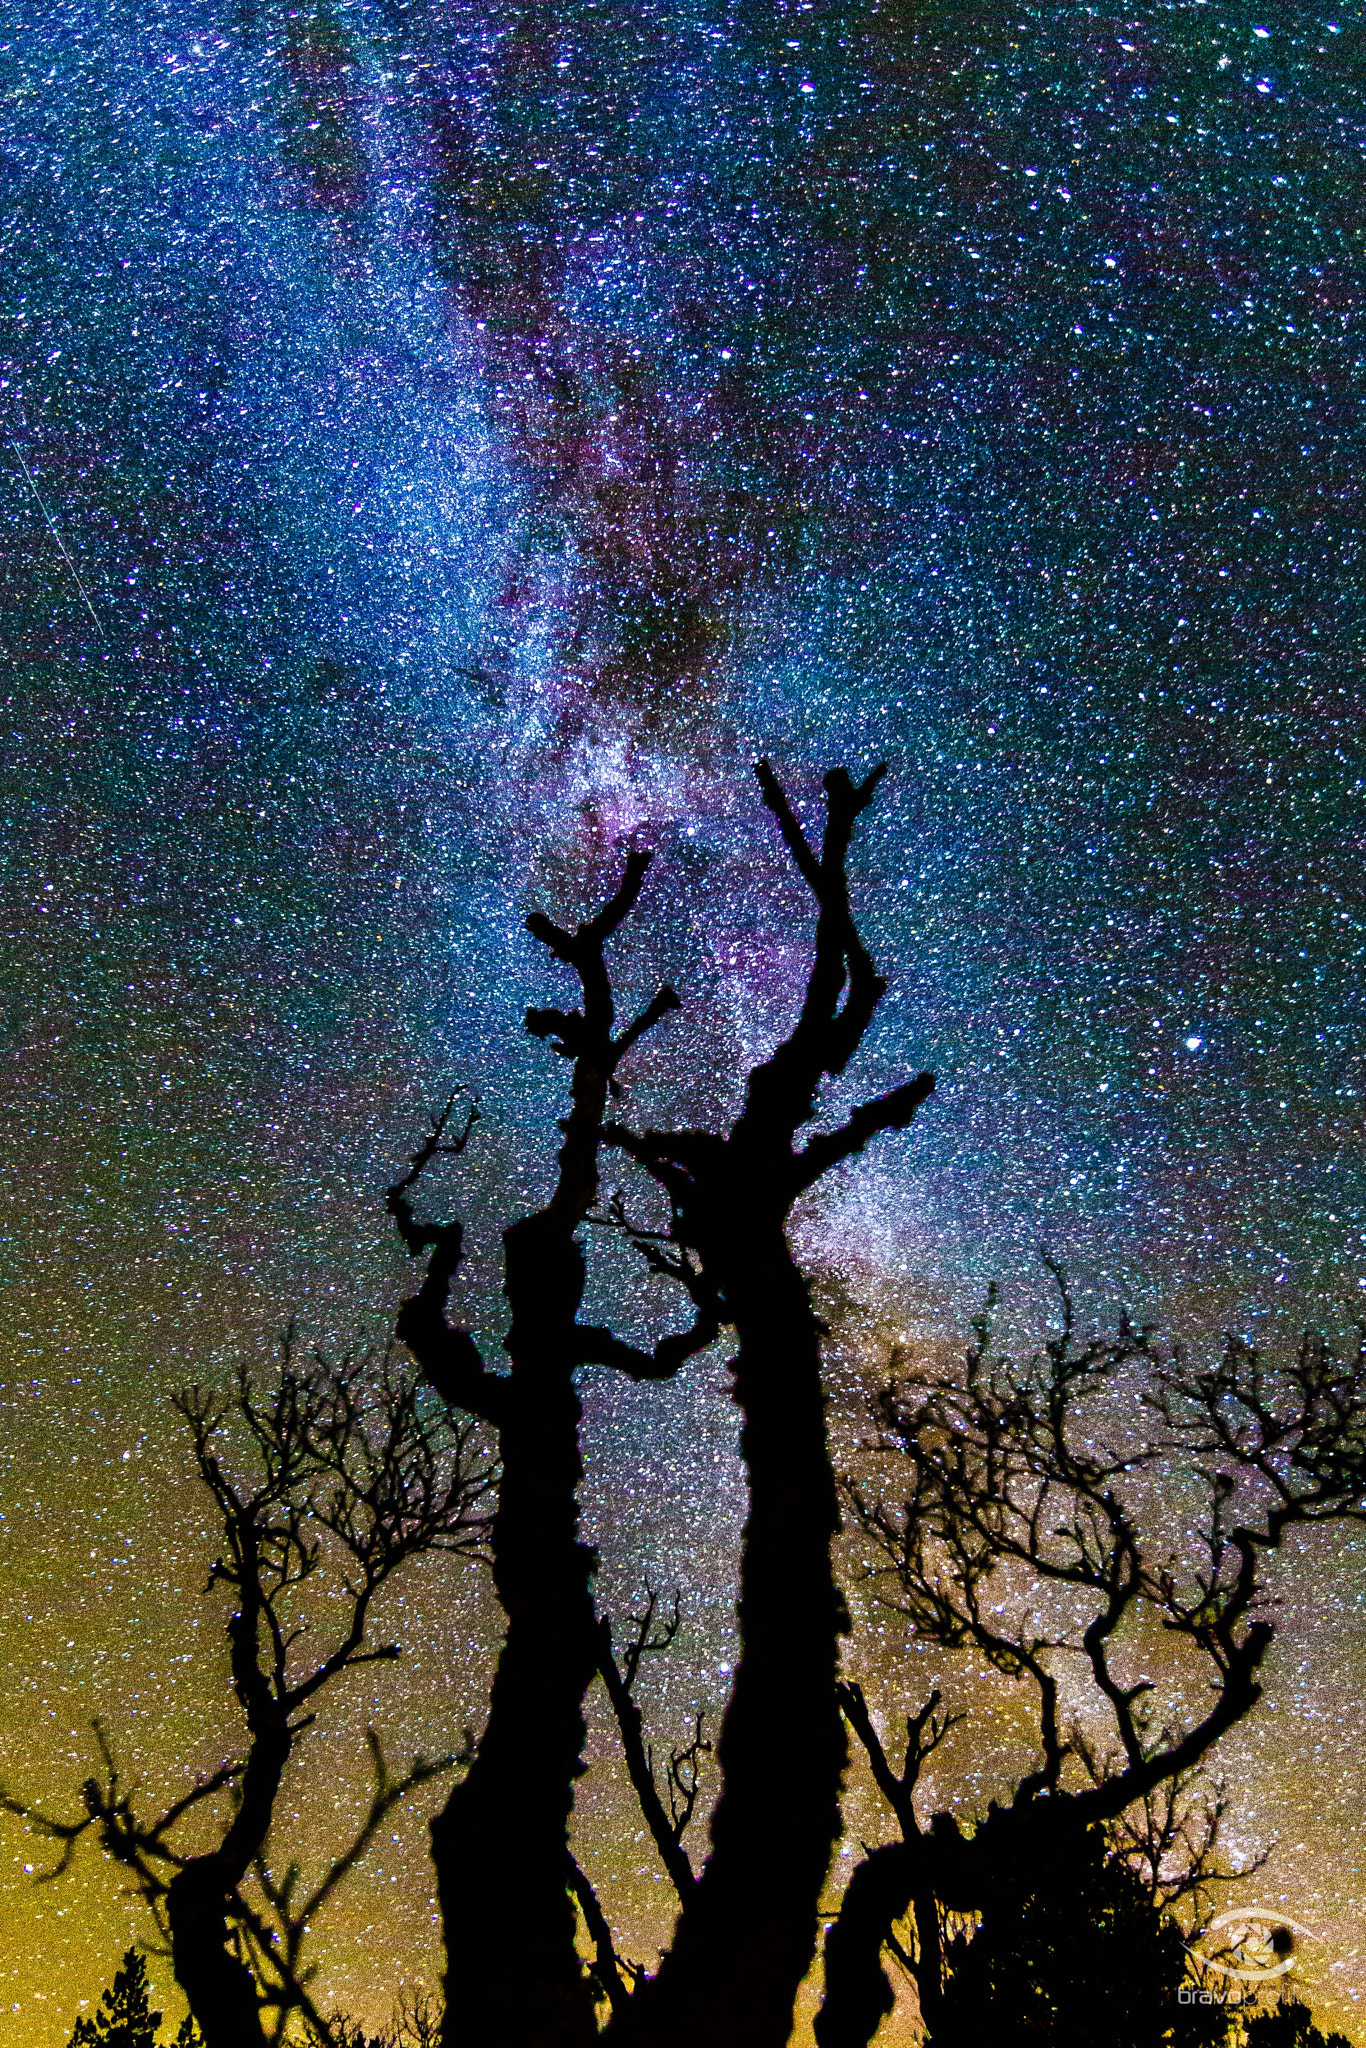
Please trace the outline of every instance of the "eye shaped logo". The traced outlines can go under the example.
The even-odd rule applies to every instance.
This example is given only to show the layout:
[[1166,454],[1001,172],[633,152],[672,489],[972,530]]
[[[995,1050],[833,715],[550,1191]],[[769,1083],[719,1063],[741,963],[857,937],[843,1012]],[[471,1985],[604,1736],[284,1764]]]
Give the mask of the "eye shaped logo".
[[1294,1968],[1298,1943],[1319,1938],[1313,1932],[1274,1909],[1247,1906],[1229,1910],[1212,1920],[1191,1947],[1202,1964],[1227,1976],[1250,1982],[1268,1981],[1283,1976]]

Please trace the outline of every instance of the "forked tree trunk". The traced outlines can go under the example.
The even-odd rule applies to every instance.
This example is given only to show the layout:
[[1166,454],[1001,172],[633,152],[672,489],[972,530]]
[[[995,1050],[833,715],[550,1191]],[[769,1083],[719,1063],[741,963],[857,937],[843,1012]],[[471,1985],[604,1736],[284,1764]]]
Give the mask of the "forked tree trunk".
[[[642,1378],[665,1378],[728,1323],[739,1338],[733,1379],[750,1493],[741,1564],[739,1664],[717,1751],[723,1779],[704,1873],[688,1890],[669,1956],[612,2018],[611,2042],[647,2048],[786,2048],[799,1986],[814,1957],[820,1894],[840,1825],[838,1798],[847,1745],[836,1693],[838,1637],[846,1620],[830,1567],[838,1510],[825,1433],[819,1322],[786,1238],[787,1218],[800,1195],[881,1131],[905,1129],[934,1085],[927,1073],[854,1110],[845,1123],[794,1143],[815,1118],[822,1079],[844,1074],[885,991],[852,920],[845,867],[851,830],[877,789],[881,768],[856,785],[842,769],[826,777],[826,829],[817,855],[766,762],[757,771],[764,797],[818,906],[815,952],[799,1019],[787,1039],[750,1074],[743,1111],[726,1139],[699,1132],[639,1134],[602,1118],[618,1061],[677,1001],[667,988],[616,1038],[602,947],[637,898],[645,857],[633,854],[613,902],[571,934],[536,916],[528,928],[581,977],[584,1012],[529,1011],[528,1029],[574,1060],[573,1100],[556,1192],[546,1209],[505,1234],[511,1378],[492,1382],[468,1336],[447,1324],[444,1307],[461,1244],[458,1226],[417,1226],[406,1193],[440,1144],[444,1118],[389,1201],[410,1250],[433,1250],[427,1280],[398,1325],[439,1391],[498,1425],[504,1463],[494,1568],[509,1622],[480,1756],[433,1831],[448,1955],[446,2048],[576,2048],[595,2031],[587,1986],[572,1944],[567,1821],[584,1738],[582,1699],[598,1658],[591,1604],[592,1553],[578,1541],[575,1490],[580,1474],[573,1367],[593,1359]],[[693,1329],[642,1353],[604,1330],[576,1327],[584,1272],[573,1234],[598,1197],[598,1148],[606,1141],[638,1160],[669,1194],[679,1261],[668,1261],[651,1233],[652,1265],[681,1278],[699,1313]]]

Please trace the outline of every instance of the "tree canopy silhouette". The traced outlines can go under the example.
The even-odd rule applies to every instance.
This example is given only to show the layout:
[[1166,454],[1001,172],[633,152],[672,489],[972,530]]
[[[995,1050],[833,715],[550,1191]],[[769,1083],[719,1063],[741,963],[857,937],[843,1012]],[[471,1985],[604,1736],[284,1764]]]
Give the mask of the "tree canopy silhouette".
[[[1201,1365],[1145,1328],[1081,1341],[1067,1288],[1057,1273],[1062,1323],[1040,1352],[1020,1363],[996,1354],[986,1316],[958,1373],[903,1372],[879,1397],[879,1479],[848,1480],[844,1497],[874,1551],[869,1576],[877,1598],[903,1617],[918,1642],[967,1653],[1033,1693],[1039,1750],[1006,1804],[993,1802],[973,1827],[942,1810],[923,1821],[914,1796],[925,1759],[945,1734],[936,1696],[909,1719],[905,1765],[896,1769],[857,1687],[845,1687],[842,1703],[902,1834],[857,1867],[825,1944],[825,1996],[815,2029],[820,2048],[864,2048],[893,2000],[881,1959],[893,1923],[912,1912],[920,2009],[933,2040],[945,2007],[944,1961],[936,1928],[941,1910],[984,1914],[1019,1874],[1075,1866],[1090,1827],[1116,1824],[1169,1787],[1179,1787],[1262,1696],[1261,1670],[1275,1630],[1268,1606],[1266,1563],[1292,1529],[1366,1517],[1366,1349],[1343,1355],[1309,1334],[1291,1360],[1273,1364],[1233,1337],[1212,1364]],[[1209,1699],[1193,1721],[1162,1707],[1149,1668],[1157,1651]]]
[[1012,1867],[986,1899],[978,1927],[957,1933],[946,1943],[944,1986],[928,2041],[936,2048],[979,2048],[982,2043],[1006,2039],[1019,2048],[1056,2048],[1056,2044],[1085,2041],[1101,2033],[1111,2048],[1222,2048],[1235,2022],[1232,2008],[1190,2000],[1194,1984],[1184,1929],[1151,1893],[1099,1826],[1082,1829],[1067,1857]]
[[[368,1811],[354,1839],[313,1887],[303,1888],[297,1862],[277,1878],[266,1853],[286,1767],[322,1693],[356,1667],[399,1658],[399,1645],[371,1640],[371,1612],[379,1592],[414,1555],[478,1552],[485,1540],[492,1471],[468,1422],[455,1427],[397,1357],[301,1358],[291,1325],[277,1372],[260,1386],[244,1364],[230,1397],[192,1385],[175,1398],[189,1432],[197,1473],[215,1508],[224,1546],[209,1575],[208,1590],[226,1588],[233,1604],[226,1626],[232,1688],[246,1735],[227,1762],[152,1819],[139,1816],[102,1728],[95,1724],[104,1772],[82,1786],[83,1818],[64,1822],[5,1792],[0,1802],[62,1845],[58,1876],[87,1831],[132,1877],[154,1920],[207,2048],[264,2048],[297,2009],[327,2031],[311,2000],[302,1950],[313,1921],[399,1800],[461,1759],[423,1759],[395,1779],[373,1732],[369,1743],[375,1779]],[[211,1820],[212,1847],[186,1847],[187,1825]]]
[[1335,2031],[1325,2035],[1314,2023],[1311,2010],[1302,2000],[1284,1999],[1273,2006],[1250,2016],[1246,2025],[1245,2048],[1351,2048],[1351,2044],[1344,2035]]

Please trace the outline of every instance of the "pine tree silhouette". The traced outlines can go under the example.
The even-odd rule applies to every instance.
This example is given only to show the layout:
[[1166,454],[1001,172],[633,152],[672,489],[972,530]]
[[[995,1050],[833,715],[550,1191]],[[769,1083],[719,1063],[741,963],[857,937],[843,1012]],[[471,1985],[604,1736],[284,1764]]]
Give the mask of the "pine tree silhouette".
[[[134,1949],[128,1949],[112,1986],[103,1992],[95,2018],[82,2016],[78,2019],[67,2048],[158,2048],[157,2034],[163,2015],[150,2009],[146,1962]],[[203,2048],[203,2042],[190,2016],[186,2015],[175,2037],[173,2048]]]
[[157,2048],[157,2032],[163,2015],[149,2009],[146,1961],[131,1948],[126,1952],[111,1989],[104,1990],[96,2018],[79,2017],[68,2048]]

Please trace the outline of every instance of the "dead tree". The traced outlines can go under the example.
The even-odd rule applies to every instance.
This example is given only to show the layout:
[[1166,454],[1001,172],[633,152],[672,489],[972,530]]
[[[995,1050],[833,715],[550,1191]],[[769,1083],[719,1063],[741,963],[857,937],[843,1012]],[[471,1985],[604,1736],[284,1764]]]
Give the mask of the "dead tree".
[[665,1378],[717,1336],[716,1314],[703,1300],[689,1329],[646,1353],[578,1320],[587,1276],[578,1231],[597,1204],[605,1114],[620,1065],[640,1038],[678,1003],[666,988],[619,1032],[604,948],[635,907],[649,856],[631,853],[619,889],[599,913],[570,929],[536,914],[528,930],[578,978],[582,1008],[529,1010],[525,1027],[570,1063],[570,1099],[553,1191],[544,1206],[513,1223],[503,1234],[507,1372],[487,1365],[471,1333],[450,1319],[447,1308],[464,1241],[460,1222],[425,1223],[416,1216],[412,1191],[435,1157],[466,1144],[474,1122],[447,1145],[448,1110],[387,1198],[404,1244],[425,1265],[424,1280],[400,1313],[396,1331],[445,1401],[488,1424],[497,1432],[502,1476],[491,1536],[494,1578],[507,1624],[475,1761],[432,1826],[432,1845],[446,1951],[446,2042],[517,2048],[578,2048],[596,2035],[593,1988],[576,1949],[575,1898],[583,1896],[567,1844],[573,1788],[584,1767],[584,1696],[599,1664],[599,1636],[591,1586],[597,1557],[579,1538],[580,1404],[574,1376],[585,1363],[607,1364],[639,1379]]
[[819,1896],[839,1828],[838,1789],[847,1750],[835,1694],[838,1637],[847,1619],[830,1567],[838,1509],[825,1432],[820,1323],[786,1232],[793,1204],[879,1133],[907,1127],[934,1084],[924,1073],[798,1142],[817,1117],[821,1086],[845,1074],[885,991],[850,909],[847,862],[855,822],[872,800],[882,769],[857,784],[841,769],[825,777],[825,825],[819,850],[811,844],[767,762],[757,769],[763,798],[816,905],[815,945],[800,1013],[790,1034],[749,1076],[742,1110],[727,1135],[609,1129],[610,1141],[650,1175],[668,1198],[671,1220],[665,1234],[636,1233],[640,1248],[657,1270],[672,1271],[715,1326],[733,1326],[739,1345],[731,1367],[749,1489],[738,1606],[742,1649],[718,1744],[721,1783],[706,1866],[686,1894],[673,1941],[660,1969],[609,2022],[608,2038],[635,2047],[780,2048],[791,2032],[795,1995],[814,1954]]
[[[6,1795],[3,1803],[63,1846],[58,1876],[87,1831],[125,1868],[150,1909],[207,2048],[263,2048],[296,2009],[320,2027],[301,1953],[308,1925],[366,1849],[381,1821],[403,1797],[460,1759],[421,1760],[396,1781],[371,1737],[376,1785],[360,1832],[318,1885],[302,1897],[295,1865],[278,1884],[269,1875],[268,1843],[286,1767],[323,1691],[359,1665],[399,1658],[398,1644],[370,1642],[371,1609],[382,1588],[413,1555],[476,1551],[485,1540],[493,1474],[469,1424],[454,1429],[411,1372],[392,1360],[299,1360],[291,1328],[275,1382],[263,1393],[243,1366],[232,1398],[190,1387],[175,1402],[190,1431],[197,1472],[217,1511],[225,1548],[210,1572],[209,1589],[227,1587],[234,1606],[227,1623],[232,1688],[245,1725],[245,1742],[235,1758],[151,1820],[140,1818],[99,1729],[104,1771],[83,1785],[84,1818],[64,1823]],[[208,1850],[186,1847],[185,1835],[211,1822],[214,1839]]]
[[[896,1921],[913,1913],[920,2008],[932,2039],[944,1988],[940,1915],[982,1911],[1023,1873],[1075,1856],[1087,1830],[1105,1826],[1141,1876],[1147,1842],[1149,1887],[1161,1884],[1161,1856],[1185,1845],[1194,1885],[1209,1867],[1180,1788],[1262,1695],[1260,1673],[1273,1633],[1265,1565],[1291,1529],[1366,1515],[1366,1350],[1343,1358],[1320,1338],[1307,1335],[1292,1362],[1272,1368],[1247,1344],[1233,1338],[1208,1368],[1156,1343],[1153,1331],[1122,1327],[1116,1339],[1079,1341],[1060,1274],[1061,1330],[1023,1366],[993,1355],[987,1319],[979,1322],[960,1377],[904,1376],[880,1396],[881,1450],[897,1475],[891,1487],[849,1482],[844,1495],[878,1555],[870,1574],[879,1598],[904,1617],[919,1640],[962,1652],[1032,1690],[1038,1715],[1038,1755],[1009,1798],[967,1830],[950,1814],[916,1815],[916,1785],[926,1758],[946,1731],[935,1697],[909,1721],[904,1764],[894,1767],[858,1688],[845,1686],[841,1702],[901,1830],[901,1840],[873,1851],[855,1872],[825,1945],[826,1997],[815,2027],[820,2048],[864,2048],[893,2002],[881,1959]],[[1206,1710],[1188,1725],[1160,1707],[1142,1655],[1153,1634],[1211,1694]],[[1079,1687],[1110,1730],[1106,1740],[1064,1710]],[[1178,1509],[1191,1536],[1177,1542],[1169,1526]]]

